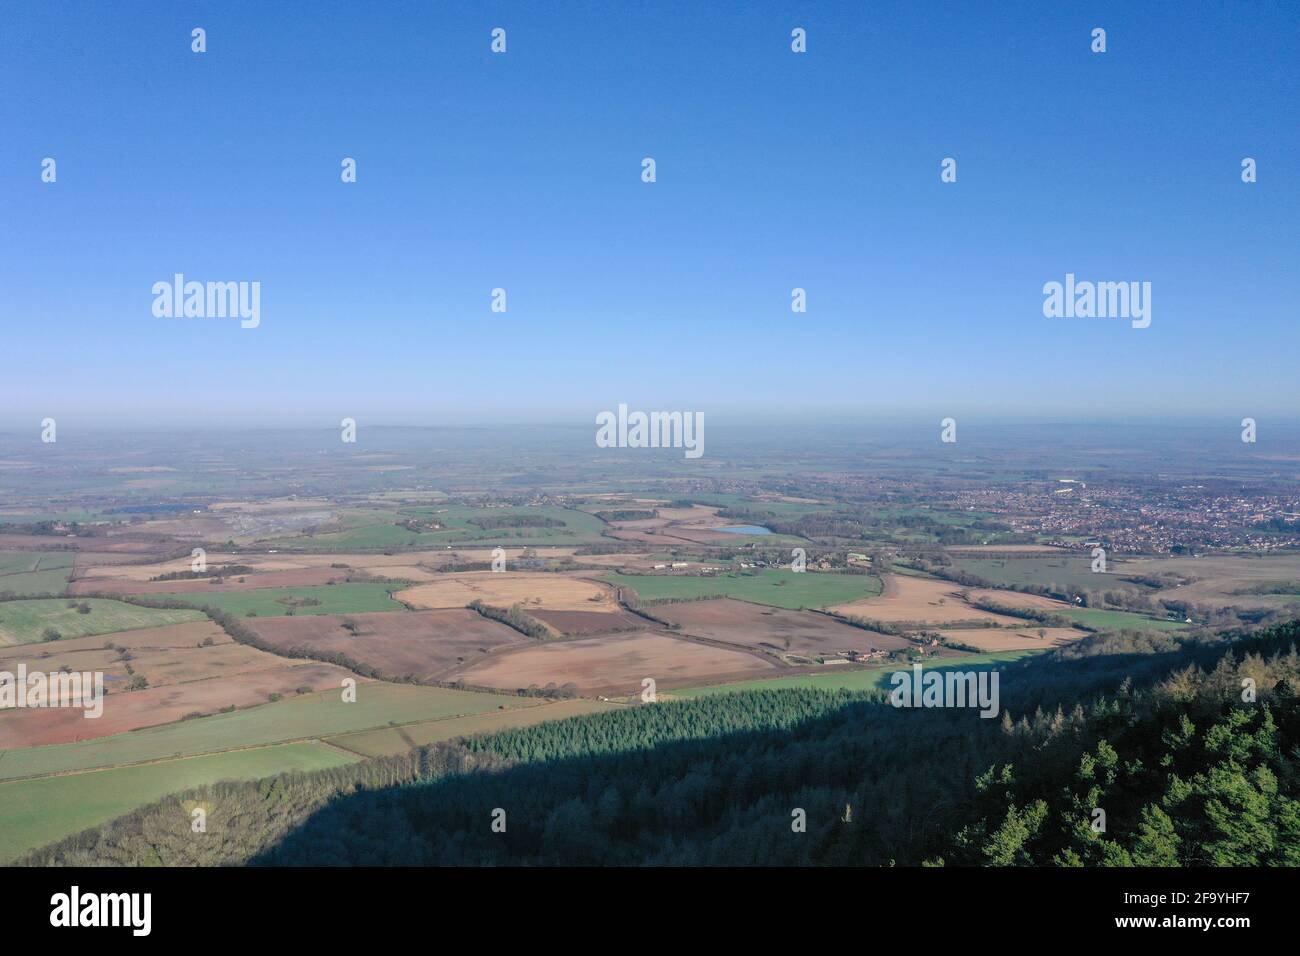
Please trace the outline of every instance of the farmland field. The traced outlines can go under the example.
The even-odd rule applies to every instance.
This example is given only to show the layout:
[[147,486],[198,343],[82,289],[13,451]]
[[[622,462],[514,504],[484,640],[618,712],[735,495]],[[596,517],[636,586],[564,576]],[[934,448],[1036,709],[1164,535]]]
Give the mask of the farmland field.
[[1187,627],[1182,621],[1151,618],[1129,612],[1103,609],[1081,608],[1068,608],[1061,612],[1064,616],[1093,631],[1129,629],[1160,630],[1176,630]]
[[[777,677],[766,680],[751,680],[733,683],[692,687],[671,691],[673,697],[694,697],[703,695],[766,689],[793,688],[813,688],[887,691],[891,688],[890,675],[897,671],[907,669],[910,665],[892,663],[863,668],[839,669]],[[968,655],[925,664],[926,669],[943,669],[955,667],[974,671],[994,669],[998,664],[1012,662],[1039,651],[1022,650]]]
[[871,597],[880,593],[881,585],[878,578],[868,575],[850,575],[762,569],[752,572],[725,573],[708,576],[607,574],[604,578],[614,584],[635,590],[640,599],[648,601],[664,598],[683,599],[724,596],[788,609],[819,608]]
[[1072,554],[1034,558],[990,557],[978,558],[953,556],[953,568],[1003,586],[1029,585],[1048,586],[1054,583],[1063,589],[1084,590],[1101,589],[1146,591],[1142,587],[1126,579],[1124,574],[1137,570],[1133,562],[1110,558],[1107,573],[1094,573],[1091,569],[1092,558],[1088,552],[1082,550]]
[[962,587],[946,580],[908,575],[888,575],[885,579],[884,592],[878,597],[836,605],[830,609],[837,613],[877,621],[901,623],[921,623],[986,622],[991,625],[1001,624],[1014,625],[1022,623],[1020,619],[996,614],[973,607],[961,598]]
[[190,579],[167,581],[146,581],[101,577],[93,577],[75,581],[70,589],[73,594],[91,593],[181,595],[196,593],[196,588],[203,588],[203,593],[212,594],[268,588],[306,587],[342,583],[348,576],[347,570],[318,567],[233,575],[222,578]]
[[619,608],[612,590],[598,582],[556,573],[499,572],[483,571],[441,575],[434,581],[399,592],[396,598],[421,608],[462,608],[477,599],[488,605],[507,607],[519,603],[531,609],[617,612]]
[[202,613],[197,611],[145,608],[105,599],[79,599],[76,604],[90,606],[90,613],[81,614],[77,606],[69,607],[69,600],[59,598],[0,602],[0,644],[15,644],[41,641],[43,632],[51,627],[65,639],[159,626],[203,619]]
[[1198,557],[1176,557],[1160,559],[1141,559],[1130,563],[1133,571],[1141,573],[1171,576],[1184,582],[1181,586],[1170,586],[1155,593],[1153,597],[1216,606],[1273,607],[1300,602],[1300,552],[1283,552],[1269,555],[1209,555]]
[[1043,637],[1038,636],[1038,627],[1031,624],[1021,628],[967,628],[938,631],[947,639],[965,645],[978,648],[982,651],[1031,650],[1040,650],[1079,640],[1087,636],[1086,632],[1073,628],[1043,628]]
[[217,592],[197,591],[167,595],[168,599],[179,600],[199,606],[209,606],[243,617],[254,611],[255,616],[270,617],[291,614],[322,615],[404,610],[402,605],[388,596],[395,586],[381,583],[343,583],[343,584],[308,587],[258,589],[246,591]]
[[[231,640],[208,620],[156,629],[178,635],[150,637],[150,631],[119,632],[127,639],[118,641],[118,633],[65,641],[33,643],[6,648],[0,659],[8,670],[24,662],[30,671],[51,672],[65,667],[80,672],[101,671],[106,694],[100,717],[87,719],[80,708],[31,709],[22,708],[0,712],[0,747],[11,749],[69,743],[114,735],[228,709],[255,707],[274,698],[336,688],[352,674],[336,665],[309,660],[290,660]],[[178,644],[181,633],[189,638]]]
[[110,643],[116,648],[131,649],[169,647],[195,647],[207,639],[217,644],[231,643],[231,639],[222,629],[205,617],[181,624],[113,632],[109,634],[66,639],[55,642],[42,642],[38,645],[0,645],[0,662],[9,661],[43,659],[56,668],[67,662],[75,668],[81,653],[103,651]]
[[318,770],[350,763],[355,759],[321,743],[294,743],[104,770],[0,783],[0,865],[25,852],[107,821],[171,793],[222,780],[256,779],[286,772]]
[[643,629],[647,623],[645,619],[620,608],[604,611],[541,610],[534,608],[528,608],[529,615],[546,624],[563,635],[581,635],[601,633],[616,630]]
[[[509,546],[554,545],[572,545],[588,543],[599,539],[606,526],[599,518],[581,511],[553,506],[489,508],[449,505],[445,506],[404,508],[399,512],[377,512],[358,527],[306,537],[280,539],[270,544],[327,550],[372,549],[401,547],[432,548],[496,541]],[[507,520],[512,517],[563,522],[556,527],[491,527],[494,522]],[[405,520],[436,522],[441,526],[436,530],[413,531],[396,523]]]
[[456,717],[360,732],[328,738],[326,742],[367,757],[403,754],[414,747],[476,734],[493,732],[505,729],[530,726],[543,722],[605,711],[623,705],[586,699],[576,699],[547,702],[534,698],[535,706],[526,706],[465,717]]
[[210,753],[294,740],[319,738],[353,731],[528,705],[526,700],[507,696],[430,687],[358,681],[356,703],[344,703],[338,691],[310,694],[252,708],[145,729],[89,741],[0,752],[0,780]]
[[[318,615],[251,619],[246,623],[262,639],[284,651],[303,646],[319,652],[338,652],[391,678],[411,676],[421,680],[432,680],[460,664],[477,658],[496,648],[529,640],[513,629],[465,608],[408,612],[386,612],[341,616]],[[356,630],[355,634],[343,626],[349,622]]]
[[913,646],[905,638],[882,634],[847,625],[831,617],[813,612],[778,609],[725,598],[656,606],[650,611],[657,617],[680,626],[682,633],[766,650],[777,653],[787,652],[804,655],[833,654],[848,648],[865,654],[873,650],[898,650]]
[[0,552],[0,592],[10,592],[17,595],[28,595],[48,593],[60,593],[66,588],[76,552],[66,551],[52,552]]
[[641,693],[643,678],[653,678],[659,687],[684,686],[704,681],[749,677],[775,668],[775,664],[757,654],[694,643],[654,633],[641,632],[530,645],[496,654],[456,674],[458,678],[470,684],[513,690],[535,686],[574,684],[580,694],[624,696]]
[[1069,609],[1070,604],[1045,596],[1014,591],[994,589],[961,589],[967,600],[973,602],[982,600],[1011,608],[1057,612]]
[[[144,728],[195,724],[198,715],[214,715],[226,708],[256,708],[275,698],[340,687],[343,679],[353,675],[335,665],[309,661],[285,661],[264,667],[245,660],[241,666],[255,668],[218,676],[127,691],[120,689],[127,678],[110,665],[103,668],[107,693],[100,719],[86,719],[81,709],[59,708],[44,710],[25,708],[0,715],[0,746],[7,748],[26,748],[50,745],[78,746],[93,739],[112,740],[128,732],[144,732]],[[210,649],[182,652],[181,665],[190,660],[194,668],[210,668],[206,658],[234,656]],[[224,645],[227,651],[242,655],[242,645]],[[272,655],[262,654],[262,659],[276,660]],[[6,761],[0,756],[0,769]]]
[[[404,551],[396,554],[345,552],[312,553],[288,552],[208,553],[207,560],[209,569],[240,565],[250,567],[258,576],[275,572],[326,568],[338,571],[361,570],[386,578],[425,580],[433,573],[420,565],[439,566],[451,561],[489,561],[492,555],[492,548],[477,547]],[[103,578],[145,582],[164,574],[190,570],[190,557],[143,564],[126,564],[109,560],[116,556],[97,554],[82,554],[77,561],[77,580],[83,582]],[[533,550],[539,558],[551,558],[572,554],[573,547],[542,547]],[[522,556],[523,546],[511,546],[504,549],[509,561]],[[190,581],[190,590],[209,586],[203,581]]]

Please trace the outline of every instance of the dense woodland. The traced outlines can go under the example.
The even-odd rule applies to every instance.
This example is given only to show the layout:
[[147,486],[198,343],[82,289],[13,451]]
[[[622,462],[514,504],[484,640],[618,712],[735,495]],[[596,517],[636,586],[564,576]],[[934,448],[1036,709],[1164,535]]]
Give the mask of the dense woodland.
[[[1098,636],[1001,669],[1001,719],[980,719],[972,709],[894,709],[882,695],[818,690],[767,690],[661,703],[493,734],[328,771],[213,786],[168,799],[31,855],[36,864],[507,864],[1170,865],[1300,865],[1300,696],[1300,624],[1255,634]],[[208,809],[208,833],[190,832],[190,809]],[[506,832],[493,832],[496,808],[505,810]],[[796,808],[806,814],[806,833],[792,827]],[[1105,831],[1096,828],[1097,809],[1105,812]]]

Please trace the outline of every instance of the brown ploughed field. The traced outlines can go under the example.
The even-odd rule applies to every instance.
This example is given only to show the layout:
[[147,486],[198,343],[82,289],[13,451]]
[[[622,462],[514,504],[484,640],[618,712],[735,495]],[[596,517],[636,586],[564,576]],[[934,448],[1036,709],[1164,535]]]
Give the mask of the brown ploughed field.
[[511,690],[536,686],[575,684],[580,694],[617,696],[640,695],[644,678],[653,678],[659,691],[717,681],[753,679],[776,674],[778,667],[761,655],[701,644],[656,633],[640,632],[535,644],[498,653],[455,674],[467,684]]
[[[494,649],[529,642],[529,638],[507,626],[465,608],[411,612],[379,612],[344,615],[311,615],[248,619],[244,623],[267,642],[284,651],[303,646],[319,652],[337,652],[390,678],[412,676],[421,681],[440,680],[447,672],[482,657]],[[355,636],[342,625],[353,621],[359,629]]]

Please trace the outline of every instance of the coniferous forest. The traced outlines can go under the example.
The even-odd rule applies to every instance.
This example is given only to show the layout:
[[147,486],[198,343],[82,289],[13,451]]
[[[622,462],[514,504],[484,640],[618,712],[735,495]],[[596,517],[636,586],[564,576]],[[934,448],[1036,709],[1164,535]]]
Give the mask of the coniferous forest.
[[[982,719],[971,709],[895,709],[883,694],[799,689],[753,691],[647,705],[423,748],[334,770],[212,786],[172,797],[30,855],[25,863],[88,865],[904,865],[1171,866],[1300,864],[1300,810],[1297,769],[1300,758],[1300,623],[1257,633],[1225,633],[1209,639],[1107,634],[1002,668],[1002,718]],[[206,807],[209,831],[197,840],[190,828],[190,809]]]

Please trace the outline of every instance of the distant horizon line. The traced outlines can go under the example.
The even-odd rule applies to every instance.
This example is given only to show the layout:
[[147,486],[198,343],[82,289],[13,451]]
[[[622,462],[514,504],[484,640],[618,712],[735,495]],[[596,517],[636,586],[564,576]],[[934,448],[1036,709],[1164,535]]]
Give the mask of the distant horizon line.
[[[1104,418],[1016,417],[973,414],[964,418],[967,423],[981,427],[1081,427],[1126,428],[1170,427],[1185,428],[1239,428],[1242,417],[1254,418],[1259,424],[1287,428],[1300,426],[1300,416],[1281,418],[1253,415],[1213,417],[1191,416]],[[74,416],[59,422],[60,432],[69,426],[82,433],[144,433],[171,434],[194,431],[239,433],[296,432],[337,432],[340,426],[333,423],[221,423],[174,421],[163,423],[117,422],[106,424],[102,422],[79,423]],[[913,415],[904,418],[834,419],[814,417],[767,420],[723,418],[710,422],[711,427],[728,430],[795,427],[804,428],[875,428],[886,429],[938,425],[943,415],[931,422],[930,416]],[[486,431],[520,429],[544,429],[593,430],[597,427],[594,417],[590,423],[566,419],[558,420],[403,423],[357,421],[358,430],[414,431],[437,430]],[[21,437],[40,432],[40,423],[0,422],[0,437]]]

